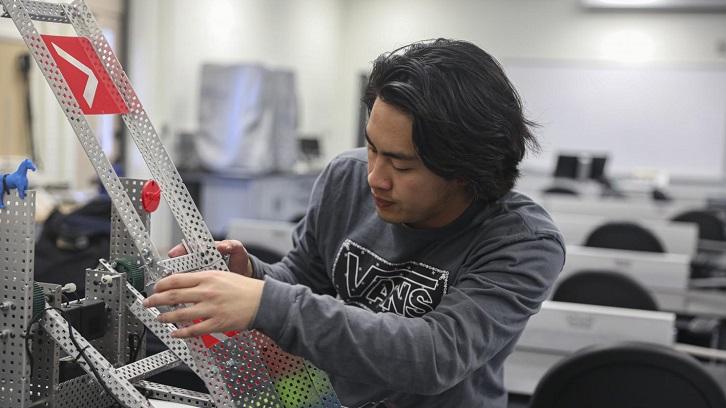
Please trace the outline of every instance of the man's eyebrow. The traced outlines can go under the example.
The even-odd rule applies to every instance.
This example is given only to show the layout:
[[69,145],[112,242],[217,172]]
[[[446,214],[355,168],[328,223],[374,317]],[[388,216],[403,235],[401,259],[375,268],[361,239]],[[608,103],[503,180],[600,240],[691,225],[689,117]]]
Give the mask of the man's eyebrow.
[[[416,161],[417,157],[412,155],[400,152],[382,151],[379,150],[378,153],[384,156],[403,161]],[[370,139],[366,129],[365,133],[365,137],[369,145],[377,149],[374,144]]]

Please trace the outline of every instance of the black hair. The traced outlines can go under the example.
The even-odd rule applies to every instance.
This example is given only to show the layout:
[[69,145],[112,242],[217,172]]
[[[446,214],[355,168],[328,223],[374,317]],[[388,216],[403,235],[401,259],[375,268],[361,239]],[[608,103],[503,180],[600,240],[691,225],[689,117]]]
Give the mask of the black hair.
[[475,200],[490,202],[498,199],[511,190],[519,174],[518,166],[528,149],[538,152],[539,146],[530,128],[538,125],[524,117],[522,105],[519,95],[504,73],[499,63],[490,55],[472,43],[457,40],[437,39],[413,43],[377,57],[363,99],[369,114],[377,97],[412,116],[413,125],[413,144],[424,165],[436,174],[448,180],[464,179]]

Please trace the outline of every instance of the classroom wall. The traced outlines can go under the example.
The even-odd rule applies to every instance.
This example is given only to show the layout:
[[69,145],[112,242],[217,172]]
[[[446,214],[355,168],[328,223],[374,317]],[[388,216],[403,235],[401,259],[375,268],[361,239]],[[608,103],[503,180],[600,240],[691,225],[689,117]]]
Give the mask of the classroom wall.
[[153,86],[167,106],[165,115],[155,118],[156,126],[166,128],[170,136],[180,131],[194,130],[196,126],[200,65],[205,62],[261,62],[268,65],[295,69],[298,74],[298,87],[301,111],[301,133],[322,135],[327,157],[354,145],[357,130],[359,89],[358,76],[370,68],[370,63],[378,54],[415,40],[442,36],[466,39],[475,42],[502,60],[529,59],[572,61],[614,61],[622,57],[635,59],[637,64],[717,63],[726,61],[726,13],[701,12],[687,13],[647,11],[595,11],[584,9],[577,0],[304,0],[239,1],[219,0],[204,2],[205,8],[190,0],[161,0],[153,2],[132,0],[132,10],[159,9],[156,18],[142,17],[143,11],[134,12],[132,20],[132,47],[155,43],[156,47],[142,63],[164,67],[163,77]]
[[[362,2],[347,1],[343,19],[346,23],[344,37],[347,44],[341,57],[343,77],[341,84],[342,106],[349,108],[341,113],[341,129],[356,120],[357,114],[352,106],[358,96],[356,73],[367,70],[371,60],[380,52],[423,38],[452,37],[470,40],[493,54],[507,67],[524,61],[541,66],[551,65],[599,67],[617,64],[629,69],[643,70],[650,66],[665,67],[716,64],[726,67],[726,13],[685,13],[645,11],[595,11],[584,9],[577,0],[460,0],[450,1],[428,0],[374,0]],[[550,140],[543,140],[546,155],[553,155],[558,146],[550,144]],[[351,136],[335,141],[341,150],[353,140]],[[726,110],[721,121],[726,122]]]

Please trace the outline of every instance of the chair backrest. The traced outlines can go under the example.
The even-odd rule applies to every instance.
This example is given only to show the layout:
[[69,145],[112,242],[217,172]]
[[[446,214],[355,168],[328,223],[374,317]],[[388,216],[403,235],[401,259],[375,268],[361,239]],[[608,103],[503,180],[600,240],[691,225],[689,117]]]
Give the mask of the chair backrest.
[[656,236],[649,230],[637,224],[630,222],[608,222],[596,228],[588,237],[585,242],[585,246],[594,247],[637,251],[656,252],[661,253],[665,252],[664,246]]
[[698,224],[699,238],[702,239],[720,241],[726,241],[726,225],[722,219],[712,212],[705,210],[694,210],[684,212],[674,217],[671,221],[682,222],[688,222]]
[[542,191],[545,194],[559,194],[573,196],[579,196],[578,192],[572,188],[561,186],[552,186],[547,188]]
[[642,285],[632,278],[621,273],[612,271],[600,271],[591,270],[576,272],[562,280],[555,289],[551,300],[555,301],[596,305],[656,311],[658,307],[654,298]]
[[721,387],[696,359],[665,346],[646,343],[622,343],[583,349],[563,359],[549,370],[538,384],[530,402],[530,408],[611,408],[615,407],[640,408],[684,407],[693,408],[726,408],[726,397]]

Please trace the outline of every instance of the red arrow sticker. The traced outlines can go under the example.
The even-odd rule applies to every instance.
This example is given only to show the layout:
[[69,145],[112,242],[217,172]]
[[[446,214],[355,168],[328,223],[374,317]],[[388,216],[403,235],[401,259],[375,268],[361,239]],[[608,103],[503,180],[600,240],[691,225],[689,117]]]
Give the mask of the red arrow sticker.
[[[223,333],[213,333],[202,335],[200,337],[204,344],[207,349],[212,348],[217,344],[226,340],[231,337],[233,337],[241,332],[238,331],[228,331]],[[203,321],[202,319],[198,319],[193,321],[193,323],[199,323]]]
[[99,114],[123,114],[128,113],[129,109],[102,64],[90,41],[84,37],[77,37],[41,35],[42,38],[70,88],[83,113],[88,115]]

